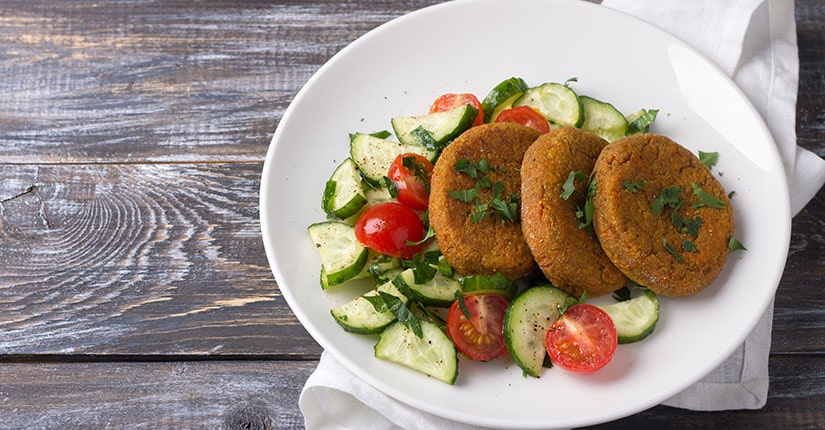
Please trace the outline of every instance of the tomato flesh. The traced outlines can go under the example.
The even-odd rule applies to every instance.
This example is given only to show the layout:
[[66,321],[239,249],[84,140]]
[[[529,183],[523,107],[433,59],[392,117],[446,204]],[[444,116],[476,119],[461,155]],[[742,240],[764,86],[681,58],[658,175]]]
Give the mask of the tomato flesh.
[[405,259],[410,259],[423,248],[423,244],[409,245],[408,242],[418,242],[424,239],[425,235],[424,225],[415,211],[408,207],[396,202],[387,202],[375,205],[366,210],[359,218],[355,226],[355,233],[357,240],[365,246],[381,253]]
[[394,183],[398,193],[397,198],[399,202],[415,210],[422,210],[427,209],[429,197],[429,185],[433,169],[433,164],[425,157],[418,154],[410,153],[398,155],[390,166],[388,172],[388,178]]
[[482,105],[478,98],[474,95],[470,93],[463,93],[459,94],[451,93],[446,93],[437,98],[431,106],[429,113],[433,113],[446,111],[469,104],[476,108],[478,111],[478,115],[471,126],[476,126],[482,124],[484,121],[484,115]]
[[549,123],[545,117],[533,108],[528,106],[520,106],[508,109],[501,112],[496,119],[495,122],[511,122],[520,124],[534,129],[543,134],[550,131]]
[[504,316],[509,302],[498,294],[482,294],[480,295],[464,295],[464,304],[471,318],[466,318],[460,307],[459,300],[453,303],[448,313],[447,326],[450,336],[459,351],[472,359],[486,361],[499,357],[507,351],[503,331]]
[[546,348],[552,362],[560,367],[571,371],[586,373],[593,372],[602,368],[611,360],[617,347],[617,334],[615,325],[609,315],[598,307],[588,304],[577,304],[568,308],[566,312],[551,326],[546,335]]

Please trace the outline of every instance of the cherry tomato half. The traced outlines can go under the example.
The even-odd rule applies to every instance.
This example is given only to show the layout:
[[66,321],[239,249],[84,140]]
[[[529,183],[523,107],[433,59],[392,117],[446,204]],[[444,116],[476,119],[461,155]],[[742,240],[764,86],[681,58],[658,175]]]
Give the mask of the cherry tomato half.
[[425,210],[428,206],[429,192],[429,185],[433,169],[433,165],[427,158],[417,154],[411,153],[398,155],[389,167],[388,176],[394,183],[398,192],[397,198],[399,202],[413,209],[420,210]]
[[550,131],[549,123],[545,117],[533,108],[528,106],[520,106],[508,109],[501,112],[496,119],[495,122],[511,122],[520,124],[534,129],[543,134]]
[[423,245],[408,245],[408,242],[420,242],[425,236],[424,225],[416,213],[408,207],[396,202],[387,202],[375,205],[366,210],[359,218],[355,225],[355,235],[360,243],[378,252],[405,259],[409,259],[422,250]]
[[478,110],[478,115],[474,121],[472,126],[476,126],[482,124],[484,120],[484,115],[482,105],[475,95],[468,93],[457,94],[451,93],[440,95],[431,106],[429,113],[433,113],[446,111],[468,104],[470,104]]
[[482,294],[480,295],[464,295],[464,302],[470,318],[466,318],[457,301],[453,303],[448,313],[447,326],[450,336],[459,351],[473,359],[484,361],[489,361],[502,355],[507,351],[503,331],[504,316],[509,302],[498,294]]
[[617,347],[617,334],[615,326],[610,316],[603,310],[593,305],[587,304],[578,304],[570,306],[567,310],[549,329],[546,336],[546,348],[552,362],[565,369],[576,372],[589,373],[604,367],[612,358]]

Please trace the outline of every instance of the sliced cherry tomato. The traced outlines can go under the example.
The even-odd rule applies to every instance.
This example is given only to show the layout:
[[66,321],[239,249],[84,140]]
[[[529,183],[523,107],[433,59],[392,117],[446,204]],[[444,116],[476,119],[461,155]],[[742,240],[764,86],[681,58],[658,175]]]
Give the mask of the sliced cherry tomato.
[[594,305],[586,304],[576,304],[569,307],[565,313],[551,326],[546,335],[546,348],[553,363],[567,370],[586,373],[595,371],[605,366],[612,358],[617,347],[617,334],[615,325],[607,313]]
[[399,203],[387,202],[375,205],[366,210],[359,218],[355,226],[355,235],[360,243],[378,252],[405,259],[409,259],[422,250],[423,244],[409,245],[408,242],[418,242],[424,239],[425,235],[424,225],[417,214],[410,208]]
[[468,93],[455,94],[453,93],[448,93],[438,97],[431,106],[429,113],[433,113],[446,111],[468,104],[470,104],[478,110],[478,115],[474,121],[472,126],[476,126],[482,124],[484,120],[484,115],[482,105],[475,95]]
[[452,304],[447,316],[447,327],[451,338],[459,351],[473,359],[485,361],[491,360],[500,356],[506,352],[506,345],[503,332],[504,315],[508,306],[508,301],[499,295],[495,294],[484,294],[480,295],[464,295],[464,301],[465,307],[471,318],[466,318],[458,300]]
[[413,209],[420,210],[425,210],[428,206],[429,192],[429,185],[433,169],[433,165],[427,158],[417,154],[411,153],[398,155],[389,167],[388,176],[394,183],[398,192],[397,198],[399,202]]
[[534,129],[543,134],[550,131],[549,123],[545,117],[533,108],[528,106],[520,106],[508,109],[501,112],[496,119],[495,122],[511,122],[520,124]]

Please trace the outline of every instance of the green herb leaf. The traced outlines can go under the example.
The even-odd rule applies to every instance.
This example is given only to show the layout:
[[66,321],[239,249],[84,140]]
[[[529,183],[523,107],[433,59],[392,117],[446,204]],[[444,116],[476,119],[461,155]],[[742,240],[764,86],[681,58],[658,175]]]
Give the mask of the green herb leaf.
[[452,191],[454,190],[448,190],[448,195],[453,198],[460,201],[467,203],[471,203],[477,198],[478,192],[478,188],[470,188],[472,189]]
[[561,199],[568,200],[571,195],[576,191],[575,186],[575,181],[581,181],[585,180],[585,174],[581,171],[571,171],[562,187],[563,191],[561,194]]
[[383,183],[387,188],[389,195],[393,198],[397,198],[398,196],[398,191],[397,186],[394,181],[390,180],[387,176],[383,176]]
[[476,167],[478,171],[479,172],[486,175],[490,172],[490,166],[489,161],[487,158],[483,158],[476,163]]
[[682,250],[686,252],[698,252],[698,250],[693,242],[689,240],[685,240],[682,245]]
[[390,131],[386,130],[383,130],[372,133],[368,135],[381,139],[385,139],[391,136],[392,134]]
[[424,238],[418,241],[407,241],[407,246],[414,246],[422,244],[431,238],[435,236],[435,232],[433,228],[429,226],[427,231],[425,234]]
[[730,250],[747,250],[747,249],[739,240],[734,237],[731,237],[728,245]]
[[570,83],[577,82],[578,80],[578,78],[576,77],[571,77],[566,80],[563,85],[565,86],[569,86]]
[[442,148],[433,137],[431,132],[425,129],[421,126],[419,126],[411,131],[410,130],[410,134],[414,139],[419,144],[431,150],[437,150]]
[[425,260],[421,254],[415,254],[411,263],[411,267],[413,272],[414,282],[420,285],[425,284],[434,278],[438,270]]
[[[695,183],[692,183],[693,193],[695,195],[699,198],[702,206],[707,206],[713,208],[722,208],[728,203],[706,192]],[[693,207],[701,207],[695,205]]]
[[647,132],[649,130],[649,126],[654,122],[659,112],[659,109],[652,109],[650,110],[643,110],[641,115],[629,124],[625,133],[626,136],[641,133]]
[[617,290],[613,293],[613,298],[619,302],[626,301],[631,299],[631,289],[626,286],[625,286]]
[[684,259],[678,251],[669,244],[666,238],[662,238],[662,241],[663,245],[667,251],[673,255],[677,260],[678,261],[684,263],[685,261]]
[[708,153],[701,151],[698,151],[699,159],[708,169],[712,169],[718,161],[718,152],[708,152]]
[[665,204],[671,208],[678,208],[682,203],[680,196],[682,188],[677,186],[665,187],[661,192],[653,201],[651,205],[652,212],[657,216],[662,214]]
[[460,173],[464,173],[468,175],[474,179],[477,178],[478,174],[477,168],[467,159],[463,158],[458,160],[457,160],[454,166],[455,170]]
[[419,320],[404,304],[399,298],[392,294],[381,291],[379,291],[379,296],[386,304],[388,308],[398,320],[414,333],[419,338],[423,337],[423,331]]
[[458,307],[466,319],[469,320],[471,317],[470,313],[466,305],[464,294],[460,291],[456,289],[455,296],[458,303]]
[[638,181],[633,181],[629,182],[627,181],[623,182],[624,187],[631,192],[634,193],[638,192],[642,187],[645,183],[645,181],[643,180],[636,180]]

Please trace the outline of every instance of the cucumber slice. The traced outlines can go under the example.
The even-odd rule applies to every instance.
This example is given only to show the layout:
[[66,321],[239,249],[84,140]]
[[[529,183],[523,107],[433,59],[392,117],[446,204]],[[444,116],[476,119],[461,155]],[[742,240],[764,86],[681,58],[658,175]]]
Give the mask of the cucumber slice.
[[492,293],[500,295],[508,301],[513,299],[518,291],[518,285],[499,272],[494,275],[475,275],[462,277],[458,279],[460,286],[461,284],[463,294],[474,294],[478,295]]
[[357,241],[353,227],[345,223],[337,221],[327,221],[313,224],[308,227],[308,232],[320,255],[322,268],[321,273],[321,284],[324,289],[344,282],[354,278],[360,274],[366,265],[368,253],[368,249]]
[[393,129],[400,142],[407,145],[416,145],[423,146],[432,150],[440,150],[456,137],[471,127],[479,111],[471,105],[467,104],[450,110],[417,116],[391,118]]
[[408,302],[407,297],[400,293],[391,282],[387,282],[368,292],[348,302],[331,309],[331,314],[335,320],[345,331],[358,334],[376,334],[381,332],[397,319],[391,311],[378,312],[372,304],[364,296],[377,296],[380,291],[395,295],[405,304]]
[[504,335],[507,348],[514,362],[523,370],[524,374],[534,377],[539,377],[546,354],[545,340],[548,329],[560,317],[560,310],[567,305],[567,301],[571,296],[553,286],[546,285],[533,287],[524,291],[513,300],[505,313],[504,326]]
[[444,276],[438,271],[433,278],[425,283],[419,285],[415,282],[413,269],[407,269],[397,276],[393,281],[394,285],[405,295],[415,301],[427,306],[442,307],[449,307],[456,300],[455,296],[457,291],[461,291],[461,287],[458,281],[450,277]]
[[579,96],[584,112],[584,121],[581,127],[584,130],[597,135],[610,142],[624,136],[628,128],[628,122],[624,115],[609,103],[603,102],[591,97],[585,96]]
[[488,122],[491,123],[495,122],[499,115],[505,110],[512,108],[515,101],[521,97],[523,93],[517,93],[512,96],[499,104],[494,108],[491,114]]
[[584,120],[583,110],[578,96],[572,89],[565,85],[556,83],[546,83],[536,87],[530,88],[520,97],[514,102],[513,106],[519,106],[526,105],[535,108],[544,115],[547,120],[559,125],[580,128]]
[[363,186],[361,176],[356,165],[351,158],[347,158],[337,167],[326,184],[322,200],[322,206],[325,212],[331,216],[341,219],[349,217],[356,213],[366,204],[367,200]]
[[493,115],[496,110],[499,112],[505,109],[497,109],[499,105],[502,105],[505,101],[509,100],[511,106],[516,97],[521,94],[529,88],[525,81],[522,78],[512,77],[496,85],[487,95],[482,102],[482,108],[485,118],[485,122],[493,122],[497,115]]
[[452,385],[456,380],[458,372],[458,359],[454,345],[447,335],[434,323],[422,320],[421,325],[423,336],[419,338],[401,322],[394,322],[382,332],[378,341],[374,348],[375,357],[406,366]]
[[648,290],[644,294],[628,300],[600,307],[610,315],[613,320],[616,327],[618,338],[618,344],[625,344],[639,341],[650,335],[654,330],[659,318],[659,302],[655,293]]
[[401,143],[363,133],[357,133],[352,136],[350,143],[350,155],[364,179],[374,186],[378,185],[388,173],[389,167],[398,155],[406,153],[415,153],[423,156],[432,161],[436,158],[438,152],[420,145]]

